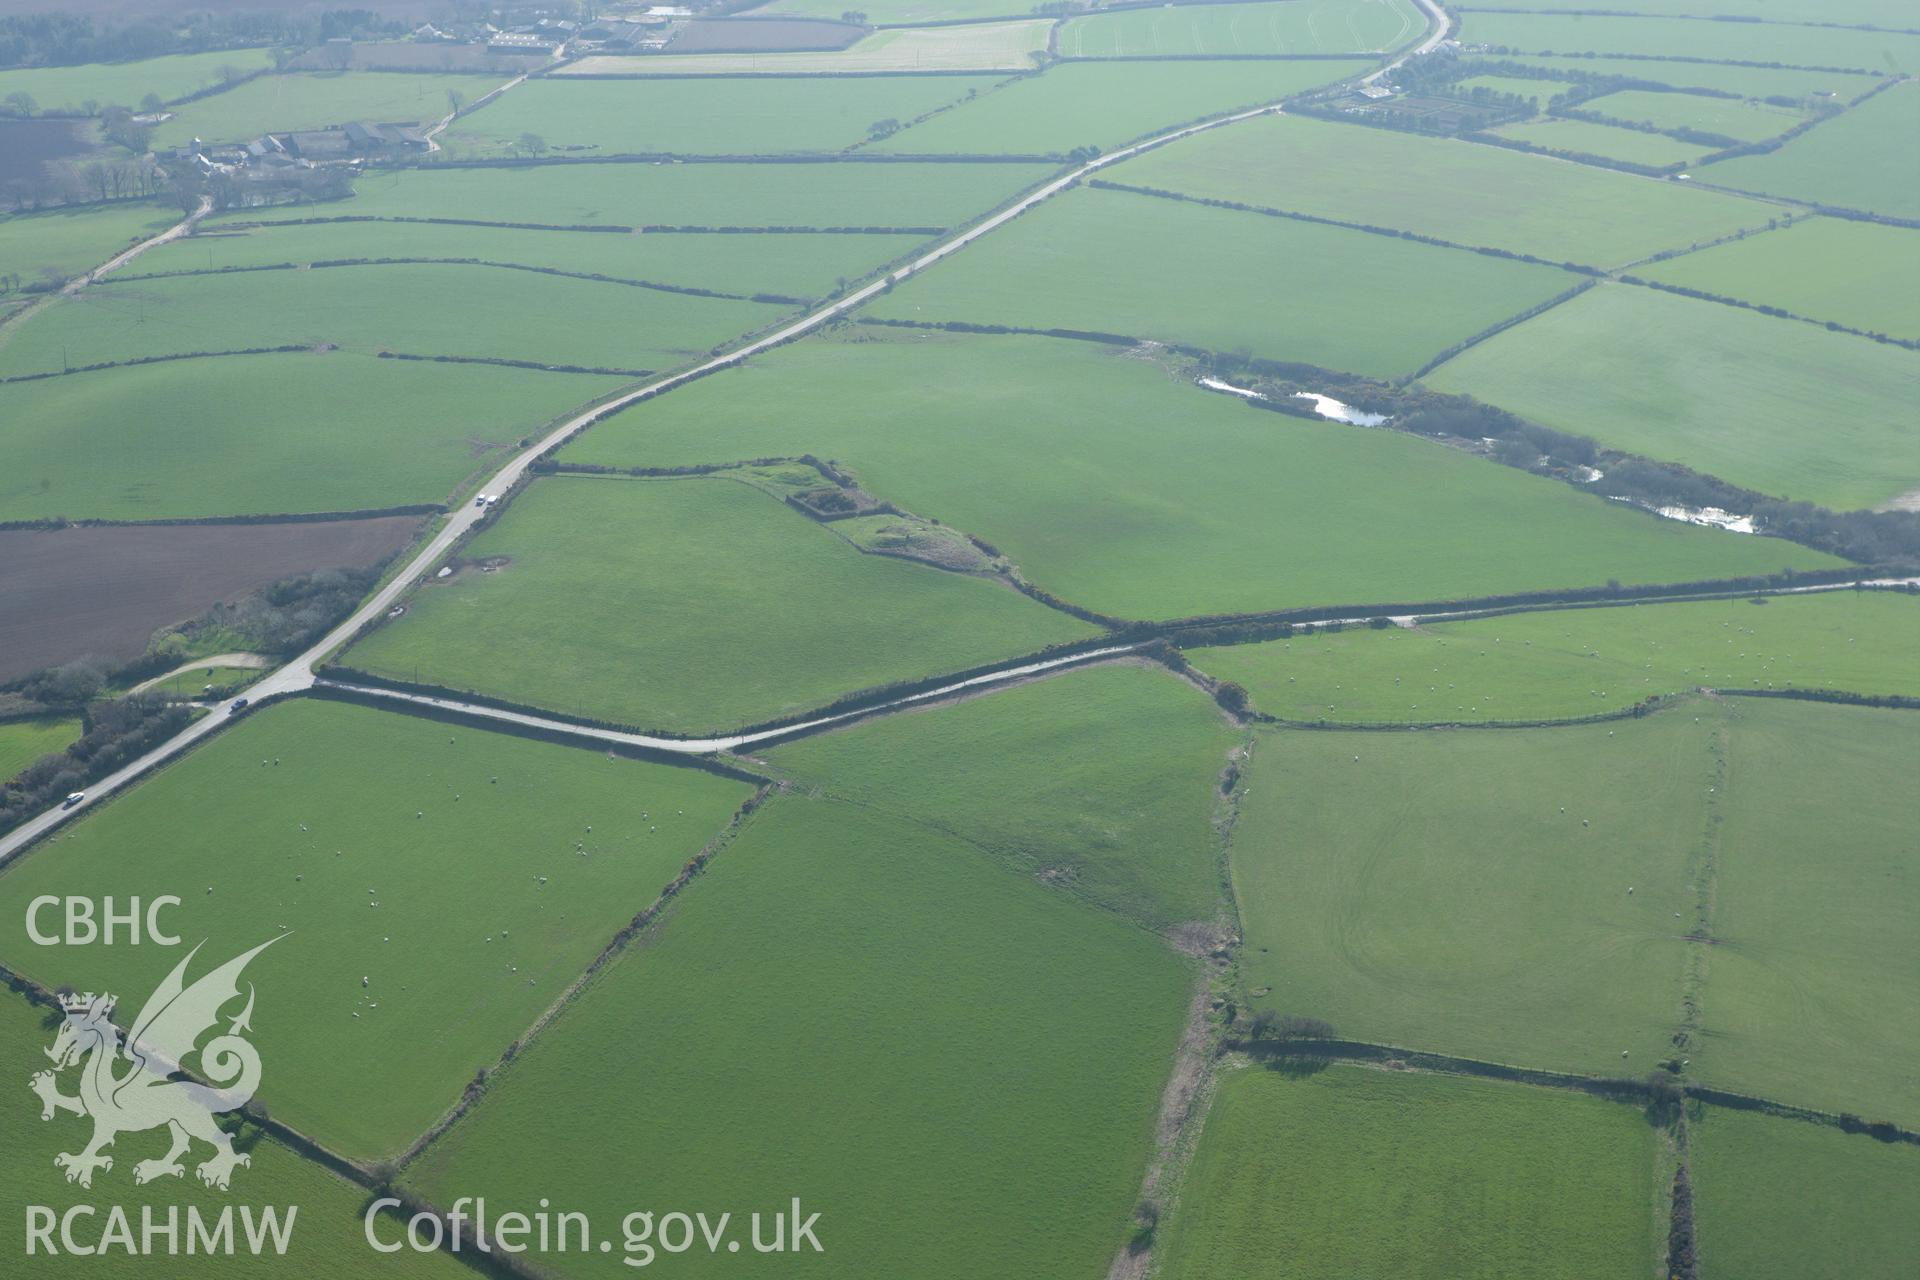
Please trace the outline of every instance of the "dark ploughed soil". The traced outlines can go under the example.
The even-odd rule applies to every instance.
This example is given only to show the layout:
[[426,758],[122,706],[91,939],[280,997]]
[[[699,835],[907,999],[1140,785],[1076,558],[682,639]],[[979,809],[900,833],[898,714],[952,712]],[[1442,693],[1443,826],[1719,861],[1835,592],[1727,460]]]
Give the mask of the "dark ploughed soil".
[[140,656],[155,629],[195,617],[215,603],[301,571],[372,564],[408,542],[421,518],[403,516],[326,522],[219,525],[85,527],[56,530],[0,530],[0,681],[89,654],[124,661]]

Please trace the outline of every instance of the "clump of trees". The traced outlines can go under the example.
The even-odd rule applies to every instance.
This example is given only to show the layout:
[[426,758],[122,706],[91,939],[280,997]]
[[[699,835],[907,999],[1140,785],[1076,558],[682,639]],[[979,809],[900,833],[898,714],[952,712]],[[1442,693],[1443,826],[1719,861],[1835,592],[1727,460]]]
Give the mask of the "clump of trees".
[[1282,1015],[1270,1010],[1260,1010],[1249,1021],[1249,1040],[1266,1042],[1308,1040],[1329,1040],[1337,1038],[1337,1031],[1332,1024],[1322,1019],[1301,1015]]
[[164,636],[154,649],[171,657],[206,650],[208,645],[268,653],[291,654],[310,646],[346,615],[379,579],[383,566],[321,570],[287,577],[235,601],[217,603],[208,612]]
[[[218,173],[213,175],[204,189],[212,196],[214,207],[220,210],[247,208],[271,204],[304,204],[343,200],[352,194],[351,173],[343,167],[329,167],[289,171],[283,179],[269,184],[250,182],[233,175]],[[188,212],[198,203],[203,187],[184,173],[169,195]]]
[[1216,703],[1232,715],[1238,717],[1244,716],[1251,708],[1251,698],[1248,692],[1242,685],[1232,681],[1222,681],[1214,687],[1213,695]]
[[410,23],[364,9],[337,8],[316,14],[308,10],[274,12],[262,6],[222,12],[197,11],[153,15],[124,20],[58,12],[50,4],[41,12],[0,16],[0,66],[61,66],[100,62],[120,62],[172,54],[267,46],[305,47],[338,37],[358,38],[405,35]]
[[83,706],[98,696],[105,687],[111,674],[106,663],[99,658],[87,657],[33,673],[16,684],[14,690],[25,701],[51,708],[75,708]]
[[149,197],[161,193],[166,178],[143,153],[123,160],[98,159],[80,163],[57,163],[29,166],[0,181],[0,201],[10,212],[24,212],[62,205]]
[[32,816],[60,802],[63,797],[124,766],[185,727],[192,717],[189,709],[153,695],[136,695],[92,705],[83,714],[83,735],[63,752],[45,755],[0,787],[0,831],[10,830]]

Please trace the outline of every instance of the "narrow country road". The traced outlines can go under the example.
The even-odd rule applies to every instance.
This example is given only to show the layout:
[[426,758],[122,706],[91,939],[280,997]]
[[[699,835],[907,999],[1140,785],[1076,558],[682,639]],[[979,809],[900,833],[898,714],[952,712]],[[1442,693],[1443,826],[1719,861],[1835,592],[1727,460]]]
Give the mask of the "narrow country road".
[[[247,702],[322,687],[563,734],[581,739],[691,756],[737,750],[836,723],[927,702],[1029,676],[1123,656],[1140,647],[1138,643],[1119,644],[1039,661],[1023,661],[896,700],[768,730],[706,738],[669,738],[612,730],[462,701],[323,679],[313,674],[312,665],[357,624],[350,618],[319,644],[250,687],[242,697]],[[139,759],[86,788],[87,801],[71,809],[56,806],[0,838],[0,866],[5,864],[44,834],[221,728],[232,717],[234,699],[214,705],[209,713]],[[1851,580],[1835,583],[1667,598],[1656,603],[1677,603],[1687,599],[1745,598],[1757,595],[1797,595],[1866,588],[1920,588],[1920,577]],[[1469,608],[1392,616],[1397,626],[1412,626],[1473,616],[1480,611]],[[1371,613],[1299,623],[1304,630],[1363,625],[1372,619]],[[374,598],[390,602],[411,578],[405,574]],[[424,568],[423,557],[416,557],[408,572]]]
[[255,653],[237,652],[220,654],[189,662],[139,683],[127,692],[130,694],[140,693],[172,678],[193,671],[216,667],[254,669],[265,669],[269,660]]
[[103,276],[125,265],[151,249],[173,241],[189,233],[197,223],[212,211],[212,196],[202,196],[196,208],[185,216],[182,221],[155,236],[130,247],[103,264],[68,282],[59,292],[61,296],[73,294]]
[[1413,58],[1429,53],[1445,39],[1449,24],[1445,11],[1436,0],[1414,0],[1428,16],[1431,26],[1424,40],[1361,79],[1361,84],[1370,84],[1388,75]]
[[71,296],[111,272],[125,265],[150,250],[178,239],[191,232],[198,222],[212,211],[212,196],[203,196],[196,208],[181,220],[164,231],[124,250],[106,262],[71,279],[58,290],[47,294],[6,318],[1,334],[11,330],[57,299]]

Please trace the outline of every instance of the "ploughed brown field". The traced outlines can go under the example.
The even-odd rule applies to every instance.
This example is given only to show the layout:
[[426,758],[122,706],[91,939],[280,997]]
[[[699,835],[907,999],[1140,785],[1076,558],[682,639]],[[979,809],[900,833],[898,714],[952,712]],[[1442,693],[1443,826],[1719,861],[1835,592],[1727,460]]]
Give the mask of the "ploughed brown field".
[[73,527],[54,530],[0,530],[0,681],[90,654],[123,661],[140,656],[155,629],[196,616],[212,605],[289,575],[319,569],[368,565],[397,550],[411,538],[421,519],[412,515],[300,523]]

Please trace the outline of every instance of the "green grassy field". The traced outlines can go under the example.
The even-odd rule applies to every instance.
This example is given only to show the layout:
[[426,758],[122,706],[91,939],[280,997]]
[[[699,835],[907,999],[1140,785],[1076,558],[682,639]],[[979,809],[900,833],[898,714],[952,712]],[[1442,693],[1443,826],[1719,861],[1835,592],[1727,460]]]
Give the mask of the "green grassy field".
[[130,62],[34,68],[16,68],[0,71],[0,97],[22,92],[32,96],[39,111],[80,112],[88,101],[139,110],[142,98],[153,93],[169,102],[224,82],[228,68],[242,75],[272,66],[271,49],[245,48],[190,54],[171,55]]
[[1842,218],[1813,217],[1768,234],[1743,239],[1638,269],[1637,273],[1656,280],[1783,309],[1811,318],[1911,339],[1920,338],[1920,258],[1913,250],[1920,245],[1920,231]]
[[[1550,259],[1612,267],[1664,249],[1683,248],[1742,228],[1764,226],[1772,210],[1764,205],[1631,175],[1571,165],[1476,144],[1296,117],[1273,117],[1209,132],[1131,160],[1105,175],[1119,181],[1417,232],[1469,245],[1497,247]],[[1297,181],[1303,171],[1315,175],[1311,184]]]
[[613,155],[651,153],[742,155],[840,151],[864,139],[873,123],[890,118],[904,122],[998,83],[1001,76],[973,76],[769,79],[759,80],[651,79],[589,80],[550,78],[528,82],[457,122],[443,140],[455,154],[502,154],[525,133],[539,134],[555,152],[570,155]]
[[1834,95],[1845,102],[1872,88],[1876,78],[1861,73],[1798,69],[1794,67],[1753,67],[1734,63],[1673,61],[1657,58],[1609,58],[1602,60],[1579,56],[1502,58],[1541,68],[1553,74],[1582,71],[1620,75],[1681,88],[1721,89],[1754,98],[1781,96],[1793,98]]
[[701,75],[952,72],[957,71],[1025,71],[1035,68],[1035,55],[1045,49],[1052,22],[1042,17],[995,23],[976,23],[939,27],[878,30],[863,37],[846,49],[797,52],[675,54],[589,57],[570,65],[558,75]]
[[629,371],[661,370],[689,363],[713,347],[792,312],[792,306],[719,299],[497,267],[442,263],[351,266],[311,270],[246,272],[126,281],[97,286],[49,307],[25,323],[0,332],[0,371],[17,375],[157,355],[214,353],[270,346],[329,344],[349,351],[478,357]]
[[198,698],[209,684],[218,687],[250,683],[265,673],[262,669],[254,667],[217,666],[211,667],[197,666],[183,673],[172,676],[150,687],[150,691],[177,698]]
[[[362,1223],[368,1192],[247,1126],[234,1143],[252,1162],[234,1173],[229,1193],[205,1188],[190,1169],[211,1151],[196,1143],[185,1176],[135,1186],[132,1168],[138,1160],[162,1156],[168,1144],[161,1132],[126,1133],[113,1145],[114,1169],[98,1174],[91,1190],[68,1184],[53,1163],[55,1153],[79,1150],[92,1130],[87,1120],[63,1114],[44,1124],[24,1087],[28,1077],[49,1065],[39,1051],[56,1036],[45,1012],[10,992],[0,995],[0,1067],[21,1093],[0,1115],[0,1195],[17,1210],[0,1216],[0,1244],[16,1274],[155,1278],[284,1276],[307,1280],[359,1280],[374,1275],[456,1280],[473,1274],[448,1254],[375,1255],[365,1244]],[[166,1256],[166,1237],[154,1236],[155,1257],[132,1256],[118,1245],[84,1258],[67,1253],[56,1230],[53,1240],[61,1256],[52,1258],[41,1248],[28,1256],[25,1216],[18,1207],[32,1204],[64,1214],[75,1205],[95,1205],[95,1213],[74,1218],[76,1243],[99,1244],[111,1204],[127,1213],[136,1246],[140,1237],[142,1208],[150,1205],[163,1228],[170,1207],[179,1210],[178,1256]],[[291,1212],[294,1229],[285,1255],[275,1255],[270,1244],[260,1258],[245,1252],[244,1204],[257,1218],[271,1206],[284,1226]],[[224,1209],[232,1211],[237,1254],[186,1253],[189,1205],[211,1229]],[[384,1239],[399,1238],[403,1224],[386,1219],[379,1229]],[[77,1074],[69,1072],[60,1082],[63,1093],[75,1093]]]
[[1397,734],[1273,731],[1258,743],[1232,847],[1234,886],[1246,935],[1240,967],[1253,1007],[1327,1019],[1342,1036],[1526,1066],[1638,1077],[1666,1056],[1681,1012],[1688,929],[1692,929],[1697,895],[1688,875],[1707,828],[1717,713],[1697,703],[1699,722],[1687,707],[1612,725],[1510,731]]
[[1204,695],[1157,666],[1110,664],[1043,680],[958,704],[879,719],[783,746],[768,754],[775,766],[837,797],[959,837],[1023,874],[1159,928],[1190,921],[1211,921],[1221,911],[1220,872],[1211,824],[1215,784],[1237,739]]
[[1505,1083],[1335,1065],[1303,1078],[1256,1066],[1231,1072],[1222,1082],[1175,1213],[1162,1229],[1159,1275],[1174,1280],[1227,1276],[1272,1280],[1506,1277],[1636,1280],[1653,1262],[1654,1135],[1635,1109],[1590,1097]]
[[183,106],[171,119],[157,127],[153,140],[156,147],[183,146],[196,136],[209,143],[245,141],[262,132],[321,129],[354,121],[418,124],[439,120],[452,110],[448,93],[458,94],[463,101],[473,102],[509,78],[504,72],[491,75],[344,71],[274,74],[258,78],[232,90]]
[[1591,435],[1606,445],[1684,464],[1765,493],[1809,500],[1838,509],[1874,507],[1920,484],[1920,439],[1904,428],[1920,384],[1920,361],[1909,351],[1755,312],[1631,286],[1603,285],[1463,353],[1424,378],[1434,388],[1465,393],[1559,429]]
[[873,304],[872,313],[886,318],[1100,331],[1388,377],[1410,374],[1443,349],[1579,283],[1564,271],[1338,228],[1115,191],[1083,189],[1064,194]]
[[1237,61],[1059,65],[1038,76],[1026,78],[902,131],[869,149],[906,154],[1063,154],[1087,145],[1107,149],[1199,119],[1270,102],[1357,75],[1371,64],[1337,59],[1288,62]]
[[805,164],[594,165],[436,171],[406,170],[368,174],[356,179],[353,199],[316,206],[281,206],[247,211],[224,221],[284,221],[316,217],[450,218],[554,225],[762,227],[941,227],[967,221],[1049,175],[1050,168],[1036,164]]
[[451,491],[498,462],[517,440],[569,409],[620,386],[619,378],[531,372],[497,367],[392,361],[338,351],[181,361],[0,386],[0,416],[10,427],[0,446],[0,518],[140,519],[367,509],[445,501]]
[[1914,1057],[1920,1026],[1898,1013],[1920,1001],[1920,970],[1911,943],[1920,925],[1920,892],[1916,892],[1912,783],[1920,764],[1920,725],[1912,714],[1802,703],[1742,703],[1732,742],[1701,1034],[1693,1043],[1693,1073],[1712,1084],[1834,1111],[1846,1110],[1914,1127],[1920,1116]]
[[1682,692],[1703,686],[1734,689],[1799,688],[1920,697],[1920,669],[1912,656],[1920,603],[1905,595],[1845,592],[1793,597],[1645,605],[1516,614],[1464,622],[1426,624],[1415,630],[1316,632],[1285,640],[1189,651],[1188,657],[1201,670],[1249,689],[1256,709],[1284,719],[1341,723],[1460,723],[1572,718],[1623,710],[1648,696]]
[[[821,1252],[786,1253],[776,1263],[779,1275],[923,1275],[934,1257],[941,1276],[1099,1275],[1123,1240],[1190,982],[1190,967],[1150,934],[1003,871],[961,842],[845,804],[776,799],[681,897],[661,927],[607,970],[495,1081],[480,1106],[405,1171],[405,1182],[435,1200],[484,1193],[493,1205],[531,1208],[538,1197],[593,1214],[596,1228],[639,1206],[734,1211],[734,1234],[747,1235],[747,1212],[783,1210],[794,1195],[818,1213]],[[676,1275],[735,1275],[751,1268],[700,1248],[671,1260]],[[614,1253],[565,1259],[578,1275],[631,1275]]]
[[1374,53],[1396,48],[1423,33],[1424,17],[1408,0],[1286,0],[1271,2],[1136,9],[1071,18],[1062,26],[1058,40],[1058,54],[1070,58],[1219,55]]
[[1805,119],[1799,111],[1752,100],[1739,101],[1696,95],[1647,91],[1625,91],[1587,100],[1580,109],[1627,121],[1649,123],[1661,129],[1687,128],[1753,142],[1776,137]]
[[768,293],[792,297],[817,297],[833,291],[837,279],[858,279],[879,264],[903,256],[926,240],[919,235],[697,234],[612,235],[601,233],[385,222],[272,224],[247,230],[203,234],[168,244],[144,256],[116,280],[129,281],[145,274],[245,266],[386,257],[471,258],[748,295]]
[[1721,1108],[1707,1108],[1691,1122],[1691,1170],[1701,1274],[1709,1279],[1795,1280],[1816,1274],[1888,1278],[1900,1276],[1920,1250],[1920,1222],[1907,1210],[1920,1196],[1920,1155],[1910,1146],[1888,1144],[1817,1125]]
[[[1479,10],[1462,22],[1458,37],[1466,42],[1503,47],[1522,53],[1578,53],[1654,55],[1911,73],[1920,70],[1920,36],[1882,31],[1851,30],[1836,26],[1805,26],[1776,23],[1708,23],[1681,17],[1648,17],[1592,14],[1566,15]],[[1892,25],[1910,28],[1912,15]]]
[[1498,75],[1474,75],[1456,82],[1449,88],[1449,92],[1463,92],[1478,88],[1484,88],[1499,93],[1509,93],[1536,100],[1537,105],[1542,108],[1556,95],[1563,93],[1570,87],[1570,82]]
[[1705,148],[1658,134],[1651,134],[1578,120],[1547,118],[1500,126],[1491,133],[1549,150],[1572,154],[1584,153],[1656,168],[1688,161],[1702,154]]
[[79,209],[14,215],[0,220],[0,276],[18,276],[23,287],[71,278],[106,261],[130,244],[164,230],[178,220],[178,211],[143,202]]
[[1703,181],[1828,206],[1862,210],[1905,219],[1920,219],[1920,173],[1899,162],[1900,138],[1911,137],[1920,124],[1920,89],[1907,83],[1882,92],[1862,105],[1819,125],[1767,155],[1741,157],[1711,166],[1698,175]]
[[863,555],[826,528],[753,487],[722,478],[651,481],[558,476],[538,483],[465,553],[474,558],[509,555],[513,562],[497,573],[471,572],[416,594],[409,615],[348,651],[346,663],[385,675],[438,683],[646,728],[688,734],[728,729],[812,709],[852,691],[1009,658],[1095,630],[994,583],[888,557]]
[[1152,363],[1091,344],[1052,339],[907,334],[891,341],[812,341],[788,347],[614,417],[568,447],[566,460],[621,465],[677,466],[810,451],[852,467],[874,493],[990,541],[1040,586],[1082,606],[1123,617],[1157,618],[1346,602],[1378,602],[1621,581],[1685,580],[1835,563],[1791,544],[1703,530],[1662,520],[1419,439],[1266,413],[1199,389]]
[[[187,947],[208,940],[194,974],[290,930],[247,968],[258,989],[257,1041],[265,1068],[260,1094],[278,1119],[350,1155],[372,1159],[399,1151],[453,1105],[477,1068],[491,1064],[722,826],[749,788],[700,770],[650,764],[336,703],[305,702],[266,709],[0,874],[0,899],[16,921],[38,893],[182,897],[166,921]],[[128,1016],[186,952],[157,946],[39,949],[10,934],[5,963],[47,985],[118,992]]]
[[0,724],[0,783],[12,778],[44,755],[62,751],[80,736],[83,727],[76,718],[46,717],[37,719],[7,721]]
[[[1759,9],[1766,20],[1785,23],[1824,23],[1879,26],[1896,29],[1911,26],[1911,10],[1904,0],[1764,0],[1758,5],[1755,0],[1635,0],[1631,13],[1721,18],[1753,18]],[[1563,10],[1573,13],[1593,13],[1593,0],[1503,0],[1486,8],[1521,9],[1544,12]]]

